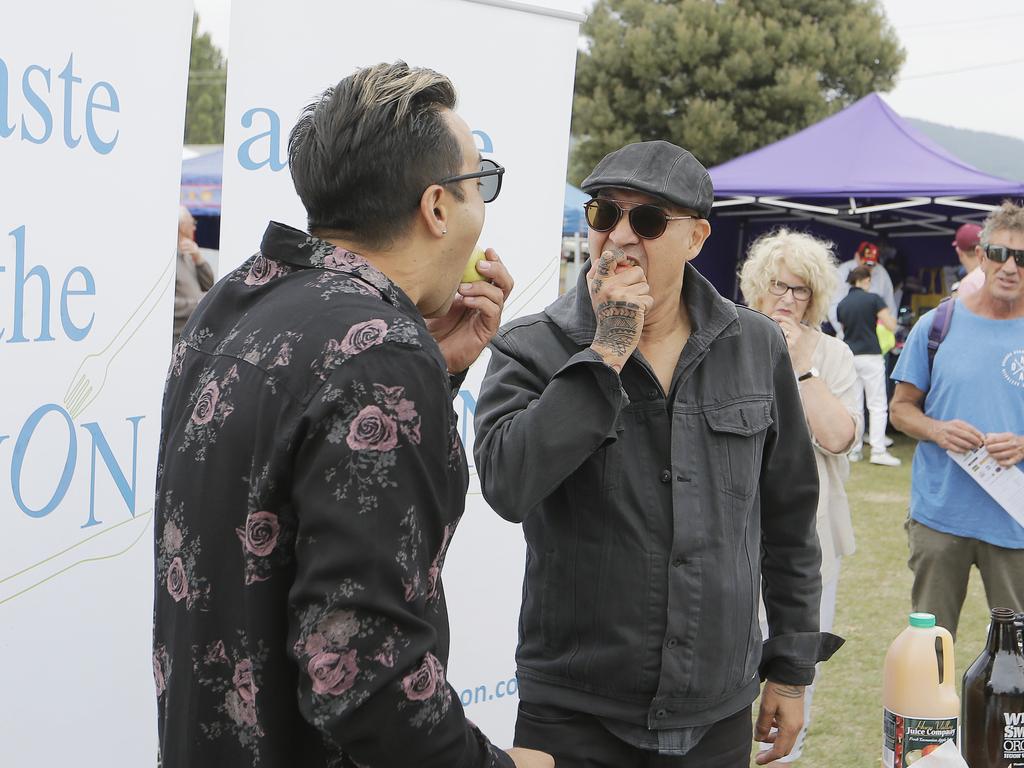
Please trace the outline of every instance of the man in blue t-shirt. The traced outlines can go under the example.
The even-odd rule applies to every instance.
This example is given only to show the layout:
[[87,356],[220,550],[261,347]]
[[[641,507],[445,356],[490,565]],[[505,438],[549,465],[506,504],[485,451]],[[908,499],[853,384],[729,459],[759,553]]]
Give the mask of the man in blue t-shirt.
[[[913,328],[892,376],[897,383],[890,410],[893,425],[919,442],[913,459],[910,516],[907,526],[910,549],[909,565],[914,574],[912,610],[930,612],[955,635],[972,565],[979,567],[990,606],[1024,610],[1024,528],[947,455],[946,451],[963,452],[984,446],[1002,467],[1024,467],[1024,208],[1006,202],[989,216],[981,233],[985,285],[975,293],[956,302],[948,334],[939,347],[929,371],[928,336],[936,311],[928,312]],[[1024,512],[1024,498],[1014,501]]]

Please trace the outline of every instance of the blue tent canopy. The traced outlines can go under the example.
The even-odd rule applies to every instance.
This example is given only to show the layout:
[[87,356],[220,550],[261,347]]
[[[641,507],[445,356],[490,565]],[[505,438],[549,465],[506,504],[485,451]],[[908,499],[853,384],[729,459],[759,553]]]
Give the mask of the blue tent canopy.
[[590,195],[571,185],[566,183],[563,218],[563,236],[570,236],[578,233],[586,235],[588,231],[583,209],[583,205],[590,199]]
[[224,163],[223,148],[182,162],[180,202],[195,216],[221,216],[221,192],[223,161]]

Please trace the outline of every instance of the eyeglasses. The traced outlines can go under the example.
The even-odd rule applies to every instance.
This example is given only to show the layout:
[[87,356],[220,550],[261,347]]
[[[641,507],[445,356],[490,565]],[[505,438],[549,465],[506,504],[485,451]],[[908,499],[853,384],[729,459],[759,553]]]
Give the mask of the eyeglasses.
[[984,251],[989,259],[1000,264],[1007,262],[1008,258],[1012,257],[1019,268],[1024,268],[1024,250],[1016,249],[1011,249],[1004,246],[989,245],[984,247]]
[[480,163],[480,171],[446,178],[438,182],[440,185],[448,184],[470,179],[480,179],[478,185],[483,202],[489,203],[495,200],[499,194],[505,169],[490,159],[482,159]]
[[627,209],[622,207],[622,202],[606,198],[591,199],[584,206],[588,224],[594,231],[605,232],[613,230],[617,225],[623,213],[627,213],[629,223],[633,232],[642,239],[656,239],[664,233],[669,221],[699,218],[693,215],[677,216],[670,216],[660,208],[649,204],[639,204]]
[[778,296],[784,296],[788,291],[792,291],[794,299],[798,301],[806,301],[810,299],[812,295],[812,290],[806,286],[794,286],[788,285],[777,280],[769,280],[768,289],[771,294]]

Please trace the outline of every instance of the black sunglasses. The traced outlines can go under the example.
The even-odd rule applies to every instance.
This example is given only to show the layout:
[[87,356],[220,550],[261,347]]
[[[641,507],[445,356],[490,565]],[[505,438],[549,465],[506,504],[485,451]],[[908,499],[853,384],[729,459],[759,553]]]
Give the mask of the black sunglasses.
[[1013,249],[1003,246],[988,245],[984,247],[986,255],[990,260],[1001,264],[1006,262],[1011,256],[1018,267],[1024,268],[1024,250],[1017,249]]
[[502,180],[505,169],[490,159],[482,159],[480,163],[480,171],[446,178],[437,183],[443,185],[476,178],[481,180],[478,184],[483,201],[488,204],[496,199],[501,189]]
[[606,198],[594,198],[584,205],[588,224],[594,231],[605,232],[613,230],[621,219],[622,214],[626,213],[632,231],[641,239],[656,239],[665,232],[668,222],[674,220],[699,218],[691,215],[679,216],[670,216],[662,209],[650,204],[639,204],[627,209],[622,207],[619,203],[631,204],[624,201],[618,201]]

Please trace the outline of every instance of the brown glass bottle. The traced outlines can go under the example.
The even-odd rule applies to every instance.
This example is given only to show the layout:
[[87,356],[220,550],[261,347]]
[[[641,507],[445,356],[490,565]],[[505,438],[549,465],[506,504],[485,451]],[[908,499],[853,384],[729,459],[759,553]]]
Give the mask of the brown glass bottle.
[[1024,768],[1024,659],[1017,637],[1014,611],[995,607],[991,612],[991,620],[986,647],[964,674],[962,696],[962,754],[970,768]]

